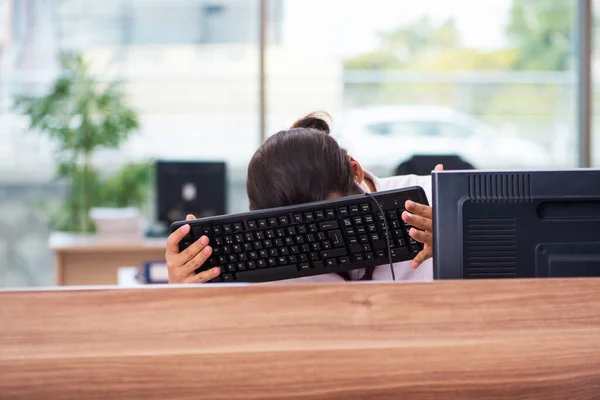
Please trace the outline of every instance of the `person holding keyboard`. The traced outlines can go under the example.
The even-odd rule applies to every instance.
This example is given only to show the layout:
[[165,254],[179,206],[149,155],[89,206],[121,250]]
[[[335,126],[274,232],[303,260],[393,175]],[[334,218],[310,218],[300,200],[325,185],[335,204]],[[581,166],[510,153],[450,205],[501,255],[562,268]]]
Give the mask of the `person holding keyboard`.
[[[379,178],[366,170],[331,137],[327,114],[313,113],[295,122],[289,130],[281,131],[266,140],[253,156],[248,166],[247,191],[251,210],[256,210],[307,203],[359,194],[416,186],[423,188],[431,205],[431,177],[410,175]],[[191,228],[187,223],[172,233],[167,240],[165,255],[170,283],[203,283],[218,277],[222,270],[216,267],[198,273],[194,272],[205,263],[213,251],[208,238],[204,235],[180,253],[178,244],[189,232]],[[402,281],[429,281],[433,279],[432,252],[432,210],[430,206],[407,201],[402,218],[406,223],[419,229],[411,228],[409,234],[414,240],[424,244],[423,249],[410,261],[393,263],[393,267],[396,279]],[[389,265],[382,261],[382,266],[309,276],[287,280],[284,282],[338,282],[368,280],[386,281],[393,280]],[[187,220],[195,219],[194,215],[187,215]],[[443,166],[437,165],[434,170],[441,170]]]

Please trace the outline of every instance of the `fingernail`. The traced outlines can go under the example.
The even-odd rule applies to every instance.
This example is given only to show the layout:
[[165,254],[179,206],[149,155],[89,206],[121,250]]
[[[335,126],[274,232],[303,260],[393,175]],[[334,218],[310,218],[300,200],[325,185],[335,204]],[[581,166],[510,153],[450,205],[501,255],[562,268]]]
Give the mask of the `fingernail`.
[[407,205],[408,207],[412,207],[414,206],[414,202],[410,200],[407,201]]
[[190,229],[190,225],[188,224],[186,224],[181,227],[181,231],[184,233],[188,233]]
[[410,219],[412,215],[408,212],[406,211],[402,214],[404,214],[405,219]]
[[416,229],[412,228],[410,230],[410,234],[411,236],[416,235]]
[[218,267],[214,267],[212,271],[213,275],[215,275],[215,276],[219,274],[220,273],[220,269]]
[[209,247],[205,247],[203,251],[203,252],[205,255],[209,255],[211,252],[211,248]]
[[207,236],[202,236],[200,240],[201,244],[206,245],[209,243],[209,240]]

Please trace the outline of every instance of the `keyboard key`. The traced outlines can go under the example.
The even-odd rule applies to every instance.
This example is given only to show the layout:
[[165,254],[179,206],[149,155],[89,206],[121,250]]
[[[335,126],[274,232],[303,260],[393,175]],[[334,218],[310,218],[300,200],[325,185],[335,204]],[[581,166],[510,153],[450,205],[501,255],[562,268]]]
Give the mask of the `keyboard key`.
[[257,261],[256,264],[258,268],[265,268],[267,267],[267,263],[266,260],[262,259],[261,259]]
[[234,243],[233,238],[232,236],[225,236],[224,238],[224,242],[226,245],[230,245]]
[[315,216],[317,220],[320,220],[325,219],[325,214],[323,210],[317,210],[319,211],[315,211]]
[[288,227],[287,230],[287,234],[292,236],[297,234],[296,227],[292,226],[293,227]]
[[233,274],[223,274],[221,277],[223,282],[234,282],[235,280]]
[[380,237],[379,233],[372,233],[370,236],[371,240],[375,241],[377,240],[381,240],[381,235]]
[[370,211],[370,207],[368,203],[362,203],[360,206],[361,211],[364,212],[368,212]]
[[326,217],[327,218],[335,218],[335,213],[333,209],[328,209],[325,211]]
[[365,234],[366,232],[366,228],[363,226],[358,226],[356,230],[359,235],[361,234]]
[[289,255],[291,256],[288,256],[288,263],[291,265],[297,265],[298,263],[298,261],[297,256],[293,255]]
[[369,224],[374,223],[374,219],[372,215],[368,214],[370,215],[365,215],[364,218],[365,223]]
[[344,218],[343,221],[344,227],[352,227],[352,220],[349,218]]
[[280,228],[276,230],[276,236],[280,238],[286,236],[285,231],[284,229]]
[[277,218],[273,217],[270,217],[268,220],[269,227],[270,226],[277,226]]
[[362,254],[358,253],[359,254],[354,254],[353,257],[354,261],[357,262],[363,262],[364,260],[364,258]]
[[315,242],[310,245],[313,251],[317,251],[321,250],[321,247],[319,242]]
[[263,247],[263,245],[261,241],[255,241],[254,244],[254,249],[257,250],[261,250]]
[[262,219],[258,221],[258,227],[262,229],[264,229],[268,227],[267,221],[264,219]]
[[245,234],[245,240],[249,242],[254,240],[254,236],[252,232],[249,232]]
[[325,261],[325,266],[329,268],[338,266],[337,265],[337,263],[335,259],[329,259]]
[[253,261],[248,261],[247,265],[249,270],[255,269],[257,268],[255,262]]
[[410,246],[410,252],[414,254],[416,254],[420,252],[420,250],[419,246],[415,245],[411,245],[413,246]]
[[225,253],[226,255],[231,253],[231,247],[226,245],[222,247],[224,255]]
[[320,270],[322,270],[324,267],[324,265],[322,261],[315,261],[311,263],[313,269]]
[[339,249],[323,251],[321,253],[321,257],[325,259],[332,258],[336,258],[346,256],[348,255],[346,249],[344,248],[339,248]]
[[304,215],[305,221],[310,222],[314,220],[314,214],[311,212],[305,212]]
[[392,257],[395,257],[403,255],[404,256],[409,254],[409,249],[405,247],[401,247],[403,248],[398,248],[392,249],[390,255],[391,253]]
[[234,244],[232,248],[235,253],[238,253],[242,251],[242,246],[238,244]]
[[376,258],[378,259],[382,259],[386,258],[386,252],[383,250],[377,250],[376,253]]
[[269,251],[269,256],[272,257],[277,257],[278,255],[278,250],[275,248],[271,248]]
[[321,242],[322,248],[328,250],[326,249],[331,249],[332,247],[331,241],[326,240],[326,241]]
[[231,254],[229,255],[228,255],[227,259],[228,261],[234,263],[232,262],[237,262],[237,258],[235,254]]
[[247,252],[252,250],[252,244],[250,243],[244,243],[243,245],[244,251],[246,251]]
[[299,269],[302,271],[307,271],[311,269],[309,263],[302,263],[299,265]]
[[367,228],[370,233],[377,232],[377,228],[375,224],[371,224],[367,226]]
[[303,219],[301,214],[293,214],[293,216],[294,222],[298,223],[303,222]]
[[307,244],[305,244],[301,246],[301,251],[304,253],[309,253],[311,251],[311,247]]
[[365,261],[369,261],[374,260],[374,254],[371,252],[369,252],[364,254]]
[[259,251],[259,256],[261,259],[268,258],[268,251],[263,249]]
[[299,256],[299,260],[300,262],[304,262],[305,263],[309,261],[309,259],[307,255],[308,254],[300,254]]
[[279,223],[282,225],[286,225],[290,222],[289,221],[287,216],[280,216],[279,219]]
[[294,239],[295,243],[300,245],[304,243],[304,238],[300,235],[298,235],[294,237]]
[[202,233],[203,235],[207,235],[207,236],[211,235],[212,229],[209,227],[205,227],[203,228],[202,229]]
[[269,249],[273,247],[273,241],[268,239],[263,242],[265,247],[265,248]]
[[353,214],[358,214],[360,212],[359,209],[358,205],[354,205],[350,206],[350,213]]
[[293,254],[300,254],[300,248],[299,250],[298,246],[291,246],[290,249],[290,253]]
[[321,230],[327,230],[338,229],[338,225],[337,221],[328,221],[326,222],[321,222],[319,225],[319,226]]
[[217,246],[221,246],[225,243],[224,242],[222,237],[219,237],[215,238],[215,243]]
[[338,260],[338,264],[341,266],[346,266],[350,264],[350,260],[349,257],[340,257]]
[[233,228],[234,232],[238,232],[243,230],[243,224],[241,222],[237,222],[233,224]]
[[223,233],[222,227],[218,226],[215,226],[213,229],[214,234],[217,235],[222,235]]
[[236,271],[236,267],[235,264],[229,263],[231,264],[228,264],[226,269],[227,269],[228,272],[234,272]]
[[392,220],[391,225],[391,229],[397,229],[402,227],[402,223],[398,220]]
[[311,252],[309,256],[312,262],[321,260],[320,259],[319,254],[314,252],[312,254]]
[[275,238],[275,234],[273,230],[269,230],[265,231],[265,236],[269,239],[273,239]]
[[372,249],[370,244],[363,244],[362,247],[362,251],[365,252],[370,252]]
[[358,240],[356,236],[350,236],[348,239],[348,241],[351,245],[354,244],[358,244]]
[[354,217],[354,224],[357,225],[362,225],[363,223],[363,218],[361,216],[358,216]]
[[389,218],[393,220],[394,219],[398,219],[398,214],[396,210],[391,210],[387,212]]
[[320,241],[322,241],[326,239],[326,236],[324,232],[318,232],[317,235],[317,239]]
[[274,244],[275,242],[275,247],[281,247],[285,244],[283,244],[283,240],[281,238],[277,238],[276,240],[275,238]]
[[288,236],[286,237],[285,237],[284,241],[285,245],[290,246],[294,244],[294,241],[292,237]]
[[231,234],[233,232],[232,227],[230,224],[225,224],[227,225],[223,225],[223,232],[226,234]]
[[254,251],[253,251],[249,253],[248,256],[251,260],[255,260],[258,259],[258,253]]
[[283,256],[281,256],[277,258],[277,260],[280,266],[281,265],[287,265],[287,257]]
[[316,241],[316,239],[315,235],[311,233],[312,234],[307,234],[306,236],[306,240],[311,243],[315,241]]
[[303,224],[298,226],[297,225],[297,230],[299,234],[306,234],[308,232],[307,227],[307,226]]
[[355,230],[353,229],[355,228],[347,228],[345,231],[348,236],[352,236],[356,234]]
[[257,226],[256,221],[255,221],[252,220],[247,222],[248,229],[257,229]]
[[360,243],[366,244],[364,243],[369,243],[369,239],[368,236],[364,235],[360,236],[359,239]]
[[318,232],[318,229],[316,224],[309,224],[308,227],[309,228],[309,232],[313,233]]
[[289,255],[289,251],[287,247],[282,247],[278,249],[280,255],[287,256]]
[[[266,281],[288,279],[297,276],[298,271],[296,266],[291,266],[288,265],[284,266],[279,266],[271,268],[267,268],[260,271],[261,279]],[[256,277],[256,271],[244,271],[236,274],[237,282],[246,282],[248,281],[252,282]]]
[[258,240],[263,240],[265,239],[265,235],[263,231],[258,231],[257,233],[256,231],[255,238]]
[[241,234],[237,234],[233,236],[234,240],[235,243],[239,243],[238,244],[243,242],[244,240],[242,239],[244,239],[242,235]]
[[239,263],[237,263],[236,267],[238,271],[242,271],[246,270],[246,266],[245,263],[241,262]]
[[373,247],[375,250],[382,249],[386,249],[387,247],[386,242],[383,240],[374,240],[373,243]]
[[397,239],[397,242],[398,246],[402,247],[406,246],[406,244],[404,240],[405,239]]
[[342,234],[340,230],[336,230],[332,231],[329,231],[328,234],[329,239],[331,239],[333,247],[343,247],[344,245]]
[[342,217],[347,217],[349,215],[347,207],[341,207],[339,208],[338,209],[339,215]]
[[247,254],[245,253],[240,253],[238,256],[239,261],[247,261]]
[[225,265],[226,261],[226,257],[224,256],[218,256],[217,258],[219,266],[220,265]]
[[267,261],[268,266],[270,267],[274,267],[278,264],[277,263],[275,258],[269,258]]

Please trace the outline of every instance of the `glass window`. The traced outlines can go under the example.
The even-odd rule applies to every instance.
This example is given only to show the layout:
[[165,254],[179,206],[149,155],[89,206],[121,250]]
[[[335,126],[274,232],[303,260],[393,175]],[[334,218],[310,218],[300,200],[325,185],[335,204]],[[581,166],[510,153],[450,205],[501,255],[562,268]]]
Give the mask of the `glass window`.
[[[576,3],[568,0],[493,0],[489,1],[465,0],[450,2],[427,0],[416,3],[393,0],[375,0],[360,7],[345,7],[342,0],[289,0],[285,4],[283,25],[287,33],[281,48],[269,50],[273,58],[279,57],[288,59],[285,71],[272,71],[269,81],[269,131],[275,131],[290,124],[296,118],[313,110],[327,110],[333,114],[335,134],[364,166],[384,175],[392,173],[396,166],[417,152],[452,150],[478,168],[540,168],[573,167],[577,161],[570,149],[576,137],[575,41],[573,37]],[[421,122],[420,126],[407,123],[411,118]],[[409,137],[411,141],[403,143],[401,139]],[[305,29],[308,20],[311,28]]]

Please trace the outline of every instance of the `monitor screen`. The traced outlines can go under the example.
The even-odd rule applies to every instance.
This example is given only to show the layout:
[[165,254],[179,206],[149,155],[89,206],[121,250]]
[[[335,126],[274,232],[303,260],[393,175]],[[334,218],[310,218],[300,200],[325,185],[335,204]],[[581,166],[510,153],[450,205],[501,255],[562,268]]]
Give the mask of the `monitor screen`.
[[187,214],[192,214],[199,218],[226,214],[226,164],[222,162],[194,162],[172,161],[157,161],[156,166],[156,182],[157,220],[168,227],[173,222],[185,219]]

